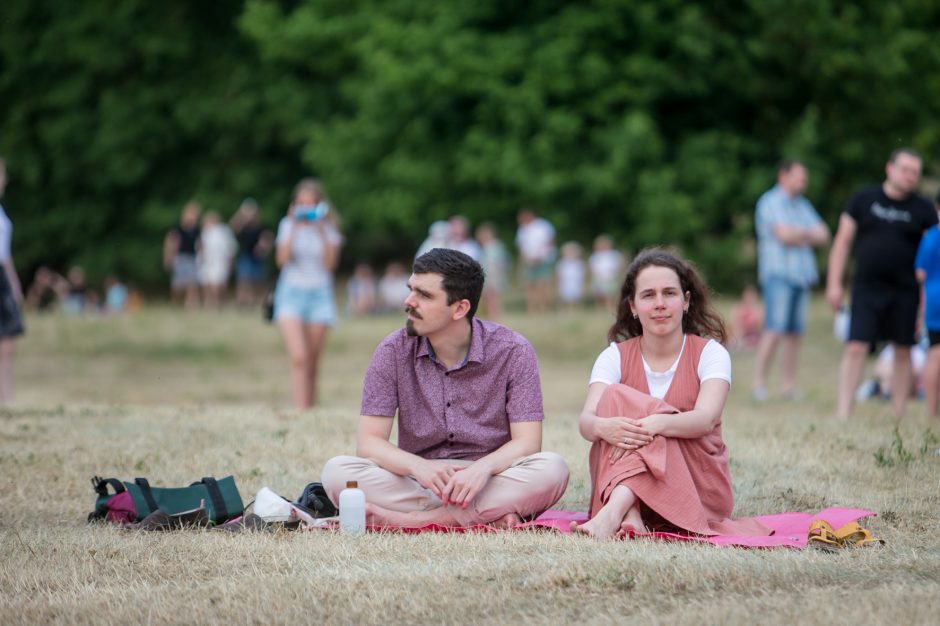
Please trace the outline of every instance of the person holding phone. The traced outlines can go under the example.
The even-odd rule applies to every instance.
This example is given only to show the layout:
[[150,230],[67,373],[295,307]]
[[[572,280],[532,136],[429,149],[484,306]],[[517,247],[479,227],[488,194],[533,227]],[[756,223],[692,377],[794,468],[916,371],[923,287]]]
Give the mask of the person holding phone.
[[333,274],[338,262],[342,237],[337,226],[335,211],[331,207],[319,182],[307,177],[297,184],[287,214],[280,222],[276,238],[276,261],[281,270],[274,297],[274,316],[286,346],[290,362],[292,396],[295,407],[303,409],[312,407],[316,401],[318,366],[328,330],[336,322],[336,309],[333,291]]

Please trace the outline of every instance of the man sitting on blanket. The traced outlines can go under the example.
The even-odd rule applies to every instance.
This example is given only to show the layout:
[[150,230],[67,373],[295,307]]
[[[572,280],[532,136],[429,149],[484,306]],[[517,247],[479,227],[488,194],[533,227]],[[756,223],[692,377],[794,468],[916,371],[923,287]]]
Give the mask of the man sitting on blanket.
[[[366,496],[368,523],[390,527],[457,526],[488,524],[505,529],[550,508],[564,493],[569,473],[566,463],[557,453],[541,452],[543,409],[537,358],[527,339],[503,326],[474,318],[485,278],[480,264],[459,251],[436,248],[416,259],[408,282],[410,293],[405,301],[406,327],[390,334],[376,348],[364,380],[356,456],[337,456],[325,463],[321,480],[334,504],[347,481],[357,481]],[[398,446],[389,441],[396,410],[398,414]]]

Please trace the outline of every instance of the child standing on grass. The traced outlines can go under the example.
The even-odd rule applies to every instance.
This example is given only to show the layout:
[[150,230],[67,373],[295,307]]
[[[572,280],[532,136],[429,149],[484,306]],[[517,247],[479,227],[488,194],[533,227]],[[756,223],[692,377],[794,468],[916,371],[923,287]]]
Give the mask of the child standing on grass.
[[[940,417],[940,354],[940,226],[936,226],[926,231],[920,242],[915,261],[916,277],[923,286],[924,314],[924,324],[927,330],[930,345],[924,375],[924,383],[925,398],[929,414],[934,417]],[[940,211],[940,192],[934,202],[936,210]]]
[[565,310],[573,311],[581,302],[584,296],[586,274],[586,270],[582,255],[582,248],[577,242],[569,241],[561,247],[561,258],[558,262],[556,268],[558,283],[558,294],[560,302]]

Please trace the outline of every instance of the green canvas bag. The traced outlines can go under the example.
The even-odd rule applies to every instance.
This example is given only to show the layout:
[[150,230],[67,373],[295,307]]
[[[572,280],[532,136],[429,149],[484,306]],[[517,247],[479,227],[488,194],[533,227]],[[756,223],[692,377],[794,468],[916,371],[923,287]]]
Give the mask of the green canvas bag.
[[[117,521],[140,521],[158,509],[169,515],[174,515],[198,508],[203,502],[211,523],[220,524],[244,514],[244,507],[233,476],[218,479],[207,477],[186,487],[172,488],[151,486],[146,478],[137,478],[133,481],[120,481],[114,478],[104,479],[96,476],[91,480],[98,496],[95,509],[89,516],[89,521],[100,520]],[[109,485],[115,493],[108,493]]]

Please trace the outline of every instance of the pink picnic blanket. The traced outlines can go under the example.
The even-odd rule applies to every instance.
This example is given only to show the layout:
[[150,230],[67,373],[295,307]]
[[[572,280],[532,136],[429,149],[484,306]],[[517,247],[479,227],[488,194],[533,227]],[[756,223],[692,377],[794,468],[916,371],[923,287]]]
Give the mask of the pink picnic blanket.
[[[834,528],[876,514],[868,510],[832,507],[814,514],[795,512],[758,516],[753,518],[774,530],[771,536],[737,536],[727,535],[707,536],[669,532],[631,533],[631,537],[647,537],[675,541],[698,541],[723,546],[756,547],[779,547],[806,548],[808,540],[808,532],[811,522],[818,519],[826,521]],[[548,510],[533,521],[517,525],[512,530],[548,529],[567,534],[571,533],[570,526],[572,521],[582,523],[588,520],[588,513],[558,510]],[[439,532],[489,532],[495,529],[484,525],[465,527],[447,527],[433,524],[424,527],[396,529],[406,533]],[[370,526],[371,530],[393,530]]]

